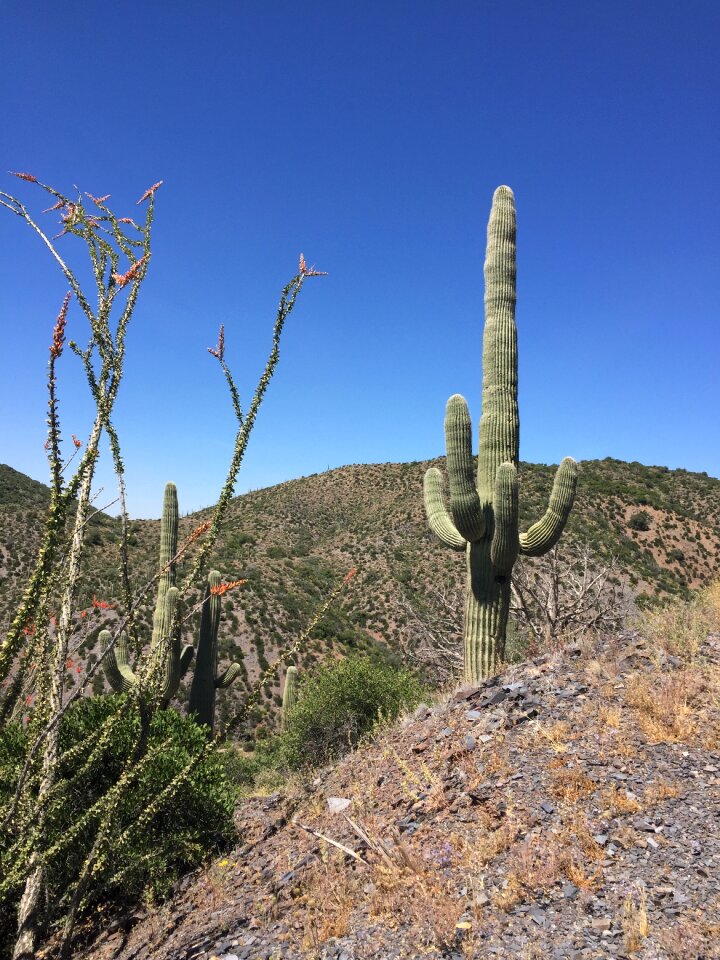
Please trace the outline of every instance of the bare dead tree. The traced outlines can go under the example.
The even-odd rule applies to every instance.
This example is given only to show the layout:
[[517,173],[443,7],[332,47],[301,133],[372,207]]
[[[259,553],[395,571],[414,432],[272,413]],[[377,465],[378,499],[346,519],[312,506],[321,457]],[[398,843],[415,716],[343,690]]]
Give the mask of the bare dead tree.
[[[546,555],[528,562],[518,561],[513,572],[511,599],[511,616],[515,629],[515,643],[530,656],[539,651],[553,648],[591,632],[613,632],[620,628],[633,609],[632,597],[616,558],[598,558],[587,543],[577,546],[565,543],[562,548],[556,547]],[[435,682],[442,684],[462,676],[464,603],[463,593],[459,585],[444,584],[433,587],[401,593],[395,600],[398,613],[406,625],[400,634],[400,647],[405,661],[421,667]]]
[[442,684],[462,676],[463,666],[463,649],[464,597],[460,586],[440,585],[432,588],[400,594],[395,600],[398,612],[405,623],[405,629],[400,631],[400,646],[404,659],[409,663],[420,666],[432,680]]
[[632,609],[632,597],[621,576],[621,571],[616,558],[598,558],[587,543],[576,546],[566,544],[556,547],[543,557],[532,562],[518,562],[513,573],[511,592],[511,612],[518,626],[528,637],[530,650],[547,649],[565,641],[572,641],[589,632],[613,632],[620,628]]

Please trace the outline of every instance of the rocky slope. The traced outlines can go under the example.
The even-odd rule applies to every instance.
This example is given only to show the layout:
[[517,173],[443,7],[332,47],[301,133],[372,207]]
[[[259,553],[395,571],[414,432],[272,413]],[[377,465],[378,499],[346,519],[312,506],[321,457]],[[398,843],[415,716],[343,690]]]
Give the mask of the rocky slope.
[[223,960],[450,958],[643,958],[647,960],[697,960],[720,957],[720,636],[711,634],[690,662],[650,646],[636,634],[628,633],[517,666],[477,688],[461,689],[431,706],[425,706],[307,784],[297,783],[282,792],[249,800],[237,810],[241,843],[235,851],[184,880],[171,904],[106,925],[96,942],[76,954],[86,960]]

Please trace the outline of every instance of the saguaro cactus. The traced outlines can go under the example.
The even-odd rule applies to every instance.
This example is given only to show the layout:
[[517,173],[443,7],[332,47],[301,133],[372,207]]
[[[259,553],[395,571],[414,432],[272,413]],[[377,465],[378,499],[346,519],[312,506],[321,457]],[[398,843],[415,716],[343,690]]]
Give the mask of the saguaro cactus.
[[221,611],[221,574],[217,571],[210,571],[208,578],[201,617],[200,635],[197,650],[193,680],[190,693],[189,714],[194,715],[199,723],[207,726],[213,731],[214,722],[216,690],[229,688],[241,670],[240,664],[232,663],[217,677],[217,641]]
[[[160,536],[159,567],[161,571],[158,583],[157,600],[153,618],[153,628],[151,642],[151,656],[162,658],[164,665],[160,693],[161,702],[165,707],[177,692],[181,680],[188,668],[194,652],[192,645],[182,646],[179,628],[172,629],[180,594],[175,585],[175,565],[172,561],[178,551],[178,506],[177,491],[174,483],[168,483],[165,488]],[[105,672],[111,687],[119,692],[128,692],[139,680],[129,664],[129,652],[127,635],[123,632],[105,660]],[[104,649],[110,639],[110,631],[102,631],[99,638]],[[170,644],[167,651],[163,647],[164,642]]]
[[489,222],[485,268],[485,323],[483,345],[482,413],[480,421],[477,478],[473,472],[471,423],[466,400],[457,394],[448,399],[445,422],[447,463],[450,491],[450,510],[445,506],[442,475],[436,467],[427,471],[424,483],[425,503],[429,526],[446,546],[466,552],[467,576],[464,639],[464,679],[470,683],[489,675],[504,653],[512,570],[518,552],[530,556],[542,555],[553,547],[561,535],[574,501],[578,468],[572,457],[563,460],[557,472],[547,511],[526,533],[519,533],[518,498],[519,417],[517,395],[517,336],[515,322],[516,286],[516,219],[513,192],[504,185],[495,191]]
[[283,694],[281,722],[281,726],[284,731],[287,727],[287,722],[290,712],[297,702],[298,696],[298,672],[296,666],[290,665],[287,669],[285,679]]

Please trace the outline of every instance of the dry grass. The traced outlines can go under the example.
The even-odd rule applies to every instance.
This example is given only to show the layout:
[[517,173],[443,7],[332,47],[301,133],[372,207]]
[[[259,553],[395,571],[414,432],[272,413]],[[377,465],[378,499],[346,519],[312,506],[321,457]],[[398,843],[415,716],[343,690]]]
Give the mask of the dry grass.
[[631,954],[639,950],[650,931],[650,926],[647,911],[647,899],[644,885],[638,883],[626,896],[623,904],[621,921],[624,937],[624,942],[627,953]]
[[549,791],[555,799],[574,807],[581,798],[591,795],[597,788],[597,783],[589,777],[579,768],[567,766],[561,761],[558,766],[556,761],[550,764],[551,772],[549,787]]
[[303,945],[308,949],[318,950],[327,939],[346,935],[350,928],[350,919],[355,895],[353,879],[349,874],[340,856],[325,850],[322,857],[323,861],[306,874],[302,886],[302,900],[305,908],[301,915],[303,927]]
[[566,753],[568,748],[567,745],[568,741],[577,739],[578,734],[571,735],[570,730],[570,724],[565,720],[545,725],[539,722],[532,723],[532,732],[541,740],[547,743],[552,751],[557,754]]
[[604,816],[609,817],[618,817],[633,813],[639,812],[643,807],[636,796],[628,791],[611,784],[603,790],[600,796],[600,800],[603,806]]
[[685,921],[681,922],[674,926],[663,930],[657,934],[657,938],[662,948],[661,956],[670,960],[702,960],[710,955],[706,953],[706,940],[697,927]]
[[656,608],[646,609],[641,612],[637,621],[637,628],[652,647],[667,654],[679,657],[691,664],[696,660],[699,650],[708,633],[720,631],[720,580],[715,580],[702,590],[689,602],[676,599]]
[[689,666],[669,673],[650,676],[637,673],[628,678],[624,698],[634,710],[638,724],[651,743],[692,742],[701,728],[703,715],[708,704],[716,694],[715,688],[718,681],[718,671],[707,671]]
[[646,785],[643,796],[644,803],[648,806],[653,806],[661,802],[666,799],[677,797],[681,791],[678,785],[665,780],[659,780]]
[[619,729],[621,721],[621,712],[617,707],[608,705],[600,705],[597,715],[598,724],[602,727],[613,729]]

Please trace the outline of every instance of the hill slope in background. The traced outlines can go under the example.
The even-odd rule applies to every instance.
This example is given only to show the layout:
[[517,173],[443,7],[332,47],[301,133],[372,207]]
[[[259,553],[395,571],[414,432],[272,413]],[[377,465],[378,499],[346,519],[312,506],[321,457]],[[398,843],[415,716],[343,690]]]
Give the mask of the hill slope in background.
[[[422,500],[422,478],[428,466],[445,464],[440,460],[400,464],[352,465],[244,494],[232,501],[227,524],[215,547],[212,562],[226,580],[246,579],[248,583],[224,596],[220,646],[222,659],[242,660],[244,671],[232,691],[217,698],[221,716],[249,687],[266,664],[301,632],[338,579],[355,567],[358,575],[314,632],[306,650],[298,657],[300,667],[308,667],[327,654],[361,650],[388,656],[396,650],[407,620],[401,597],[424,596],[430,587],[460,588],[465,575],[462,557],[440,545],[427,529]],[[702,474],[606,459],[582,462],[577,501],[566,535],[569,540],[588,543],[599,557],[617,556],[624,579],[635,595],[644,599],[684,594],[708,581],[720,571],[720,481]],[[7,466],[0,466],[0,620],[7,624],[33,565],[49,497],[49,489]],[[93,597],[115,604],[120,594],[118,572],[119,521],[98,512],[90,521],[83,593],[79,604],[88,611],[80,623],[77,654],[82,660],[95,658],[98,630],[115,613],[93,607]],[[134,585],[146,583],[155,572],[159,521],[133,521],[130,526],[130,563]],[[554,466],[521,464],[521,523],[524,529],[544,511],[554,474]],[[252,716],[253,725],[272,723],[280,689],[279,678]],[[208,509],[181,519],[181,539],[211,514]],[[149,636],[152,608],[150,601],[140,614],[142,628]],[[188,623],[196,636],[197,613]]]

